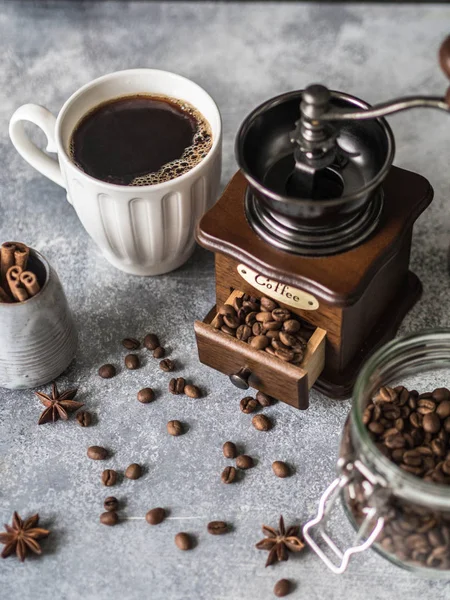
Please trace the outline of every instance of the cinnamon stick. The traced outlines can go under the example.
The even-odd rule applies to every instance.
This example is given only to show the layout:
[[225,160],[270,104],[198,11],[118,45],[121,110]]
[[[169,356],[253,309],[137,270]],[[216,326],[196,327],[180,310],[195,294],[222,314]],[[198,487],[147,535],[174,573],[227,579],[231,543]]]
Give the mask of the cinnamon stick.
[[25,288],[21,287],[20,276],[22,273],[22,268],[15,265],[10,267],[7,273],[6,278],[11,292],[13,296],[16,300],[20,302],[28,299],[28,294]]
[[27,291],[29,297],[35,296],[40,290],[40,286],[38,282],[35,274],[30,271],[25,271],[20,274],[20,282]]
[[18,242],[13,242],[15,245],[14,257],[15,261],[15,265],[21,267],[25,271],[27,265],[29,254],[29,248],[25,244]]
[[1,245],[0,252],[1,269],[0,273],[2,282],[6,281],[6,276],[8,271],[11,267],[15,265],[15,258],[14,254],[16,249],[16,246],[14,242],[6,242]]

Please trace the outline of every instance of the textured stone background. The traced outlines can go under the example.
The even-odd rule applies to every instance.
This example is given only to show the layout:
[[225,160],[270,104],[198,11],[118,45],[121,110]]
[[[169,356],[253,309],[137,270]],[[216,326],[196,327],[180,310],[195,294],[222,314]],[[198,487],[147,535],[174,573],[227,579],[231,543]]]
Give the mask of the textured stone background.
[[[174,273],[152,279],[133,278],[113,269],[97,252],[60,189],[30,168],[13,150],[7,135],[9,117],[18,105],[34,100],[57,112],[64,100],[81,85],[107,72],[130,67],[155,67],[176,71],[201,83],[217,100],[224,118],[224,184],[234,171],[233,144],[236,128],[251,108],[271,96],[318,80],[372,102],[415,92],[443,93],[446,83],[436,64],[437,46],[448,32],[449,6],[407,6],[197,3],[93,2],[0,2],[0,191],[0,240],[19,239],[42,251],[59,272],[78,323],[81,341],[75,363],[60,380],[61,386],[79,384],[81,400],[99,417],[96,426],[82,430],[75,421],[37,427],[41,407],[31,391],[0,391],[0,522],[8,522],[14,509],[25,515],[38,511],[53,533],[45,543],[45,556],[22,564],[11,558],[0,563],[0,597],[5,599],[126,600],[227,600],[271,598],[274,582],[284,575],[298,582],[294,598],[349,600],[383,600],[395,594],[399,599],[448,598],[447,584],[417,579],[387,563],[373,552],[358,556],[345,576],[332,576],[313,553],[305,553],[283,564],[264,570],[265,554],[254,549],[262,523],[274,524],[281,511],[288,520],[302,521],[314,514],[320,494],[333,477],[339,438],[350,403],[331,401],[313,391],[311,408],[303,414],[280,403],[267,410],[277,425],[269,434],[257,433],[237,407],[241,394],[220,375],[197,363],[192,323],[214,304],[213,257],[199,248],[189,263]],[[403,323],[402,332],[449,323],[448,301],[450,290],[446,256],[449,243],[450,150],[449,145],[450,120],[441,114],[423,111],[392,117],[398,148],[396,164],[423,173],[435,186],[435,201],[415,226],[412,265],[425,284],[425,296]],[[171,397],[165,392],[168,378],[143,351],[144,366],[137,372],[120,371],[117,378],[104,382],[95,375],[99,365],[110,360],[120,365],[123,354],[119,341],[126,335],[142,337],[149,330],[157,331],[186,374],[208,392],[202,401]],[[106,492],[98,480],[104,465],[87,460],[86,447],[103,443],[114,452],[106,466],[121,470],[134,461],[145,464],[146,476],[135,482],[126,481],[111,490],[127,504],[123,514],[131,518],[112,530],[97,523]],[[235,440],[259,462],[237,485],[222,486],[219,475],[226,463],[220,449],[226,439]],[[174,547],[173,536],[180,529],[194,533],[199,543],[193,552],[183,554]],[[235,524],[233,533],[218,539],[205,533],[206,522],[219,517]],[[152,529],[141,518],[154,505],[170,508],[171,519]],[[285,482],[272,476],[270,463],[281,458],[295,465],[295,475]],[[175,417],[189,424],[189,433],[175,440],[165,433],[165,423]],[[161,390],[155,403],[139,405],[134,394],[146,384]],[[348,542],[350,529],[344,516],[335,520],[335,534]]]

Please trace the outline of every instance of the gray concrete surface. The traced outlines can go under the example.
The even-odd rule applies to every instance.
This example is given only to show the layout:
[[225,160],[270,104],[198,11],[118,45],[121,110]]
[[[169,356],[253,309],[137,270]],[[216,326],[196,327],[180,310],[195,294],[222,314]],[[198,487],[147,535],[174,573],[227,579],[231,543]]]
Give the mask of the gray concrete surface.
[[[311,408],[303,414],[280,403],[267,410],[277,424],[269,434],[257,433],[237,407],[241,394],[222,376],[197,363],[192,323],[214,303],[213,257],[199,248],[187,265],[170,275],[149,279],[133,278],[113,269],[99,254],[80,225],[62,190],[31,169],[14,151],[7,136],[8,120],[17,105],[34,100],[56,112],[71,92],[98,75],[127,67],[144,66],[173,70],[196,80],[217,99],[224,118],[224,184],[234,171],[233,142],[238,125],[251,108],[272,95],[319,80],[372,102],[414,92],[443,93],[446,83],[436,64],[436,48],[448,31],[450,8],[444,5],[408,6],[197,3],[93,2],[0,2],[0,205],[0,240],[19,239],[42,251],[59,272],[78,323],[81,341],[75,363],[60,379],[61,386],[80,385],[79,399],[98,417],[97,425],[83,430],[75,421],[37,427],[41,406],[31,391],[0,391],[0,523],[9,522],[13,509],[25,515],[38,511],[52,531],[41,557],[22,564],[11,558],[0,563],[0,595],[1,599],[107,600],[230,600],[271,598],[273,585],[281,577],[291,577],[298,585],[292,598],[345,600],[426,599],[442,600],[450,595],[447,583],[421,580],[393,566],[372,552],[357,557],[344,577],[333,576],[310,551],[264,570],[266,554],[254,549],[262,523],[275,524],[280,512],[290,521],[302,522],[314,513],[320,494],[334,475],[338,443],[350,403],[328,400],[313,391]],[[448,304],[450,286],[446,258],[449,243],[450,151],[450,120],[444,115],[426,111],[408,113],[391,119],[397,139],[397,164],[425,174],[435,187],[435,201],[415,225],[412,265],[426,287],[424,297],[403,323],[402,333],[450,323]],[[198,401],[168,396],[165,390],[169,378],[144,351],[142,368],[134,373],[121,370],[116,378],[105,382],[95,374],[99,365],[108,361],[120,364],[124,354],[119,341],[126,335],[142,337],[147,331],[157,331],[184,374],[207,390],[207,397]],[[237,485],[223,486],[218,475],[226,464],[220,449],[226,439],[233,439],[259,462]],[[134,460],[146,466],[145,477],[105,490],[99,481],[103,466],[122,470]],[[98,521],[104,499],[111,491],[127,504],[122,514],[128,518],[114,529],[101,526]],[[174,547],[173,535],[182,529],[195,535],[199,543],[192,552],[182,553]],[[205,533],[206,522],[220,518],[233,523],[234,531],[219,539]],[[285,481],[274,478],[269,464],[277,458],[294,464],[296,475]],[[168,507],[171,519],[151,529],[142,518],[153,506]],[[87,460],[86,447],[104,443],[114,454],[105,465]],[[140,405],[135,398],[137,390],[148,384],[161,391],[153,405]],[[189,424],[188,434],[171,439],[165,432],[166,422],[175,417]],[[350,529],[344,517],[336,521],[337,536],[348,540]]]

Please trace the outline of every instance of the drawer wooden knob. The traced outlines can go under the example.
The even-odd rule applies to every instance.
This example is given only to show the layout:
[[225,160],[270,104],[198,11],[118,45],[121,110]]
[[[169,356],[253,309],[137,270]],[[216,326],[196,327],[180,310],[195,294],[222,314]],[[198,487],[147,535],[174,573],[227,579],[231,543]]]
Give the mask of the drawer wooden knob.
[[230,381],[237,387],[246,390],[250,387],[248,381],[251,375],[251,370],[246,367],[243,367],[236,373],[229,376]]

